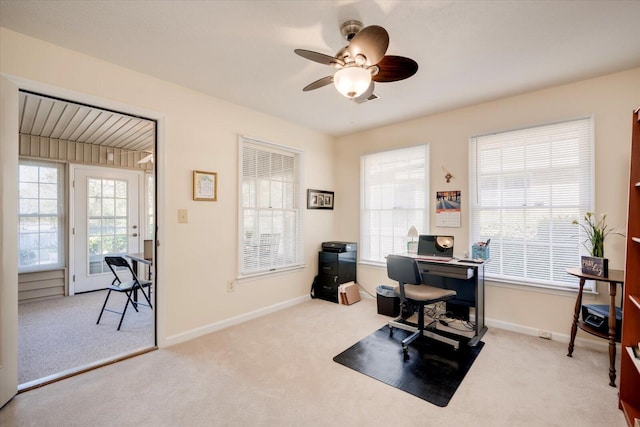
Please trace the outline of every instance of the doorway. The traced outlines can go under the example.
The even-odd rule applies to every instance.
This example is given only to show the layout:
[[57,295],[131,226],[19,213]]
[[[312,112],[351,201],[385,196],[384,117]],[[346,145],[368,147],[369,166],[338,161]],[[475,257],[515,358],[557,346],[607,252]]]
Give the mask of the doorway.
[[[112,274],[103,261],[105,255],[136,253],[140,251],[144,240],[156,241],[156,180],[155,156],[157,138],[155,121],[93,106],[20,90],[19,161],[36,161],[63,165],[66,196],[61,204],[64,221],[58,232],[65,236],[57,236],[63,247],[63,266],[67,272],[61,293],[52,295],[46,279],[35,285],[43,289],[40,296],[19,297],[18,312],[18,390],[27,389],[154,348],[156,344],[155,311],[139,312],[128,310],[121,331],[116,331],[119,315],[104,319],[96,326],[96,320],[112,279]],[[19,277],[47,273],[47,265],[31,267],[19,273]],[[38,365],[40,369],[32,370],[26,364]]]

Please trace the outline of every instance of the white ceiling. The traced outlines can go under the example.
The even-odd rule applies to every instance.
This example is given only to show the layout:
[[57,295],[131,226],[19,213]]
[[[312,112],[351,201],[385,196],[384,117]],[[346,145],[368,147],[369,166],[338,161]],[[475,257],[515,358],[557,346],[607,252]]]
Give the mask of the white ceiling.
[[[0,0],[0,26],[41,39],[226,100],[252,108],[331,135],[342,135],[365,129],[542,88],[640,66],[640,1],[379,1],[112,1]],[[359,104],[349,101],[330,86],[302,93],[304,85],[331,74],[331,68],[299,57],[292,52],[296,47],[333,55],[347,43],[339,33],[339,25],[347,19],[358,19],[366,25],[381,25],[391,34],[388,54],[410,57],[418,62],[420,68],[415,76],[403,81],[377,84],[376,93],[381,99]]]

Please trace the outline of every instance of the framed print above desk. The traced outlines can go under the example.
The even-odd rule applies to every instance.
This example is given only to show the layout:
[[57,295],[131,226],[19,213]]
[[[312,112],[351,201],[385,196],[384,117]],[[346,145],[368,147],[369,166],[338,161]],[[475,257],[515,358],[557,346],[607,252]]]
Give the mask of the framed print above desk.
[[307,191],[307,209],[334,209],[334,192],[330,191],[326,191],[309,189]]

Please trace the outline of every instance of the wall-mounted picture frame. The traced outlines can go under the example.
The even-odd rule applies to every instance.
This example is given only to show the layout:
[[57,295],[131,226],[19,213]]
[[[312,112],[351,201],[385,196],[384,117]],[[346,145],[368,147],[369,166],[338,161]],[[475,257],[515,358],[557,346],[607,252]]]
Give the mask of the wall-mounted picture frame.
[[217,201],[217,173],[193,170],[193,200],[198,201]]
[[330,191],[317,190],[311,189],[307,189],[307,209],[334,209],[334,192]]

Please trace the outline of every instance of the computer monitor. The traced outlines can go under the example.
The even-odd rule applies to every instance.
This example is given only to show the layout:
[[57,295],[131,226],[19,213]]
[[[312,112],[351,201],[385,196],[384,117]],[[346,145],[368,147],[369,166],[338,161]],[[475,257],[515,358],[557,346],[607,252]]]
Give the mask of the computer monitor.
[[429,256],[438,257],[453,258],[454,242],[454,236],[430,235],[420,235],[419,238],[417,256]]

